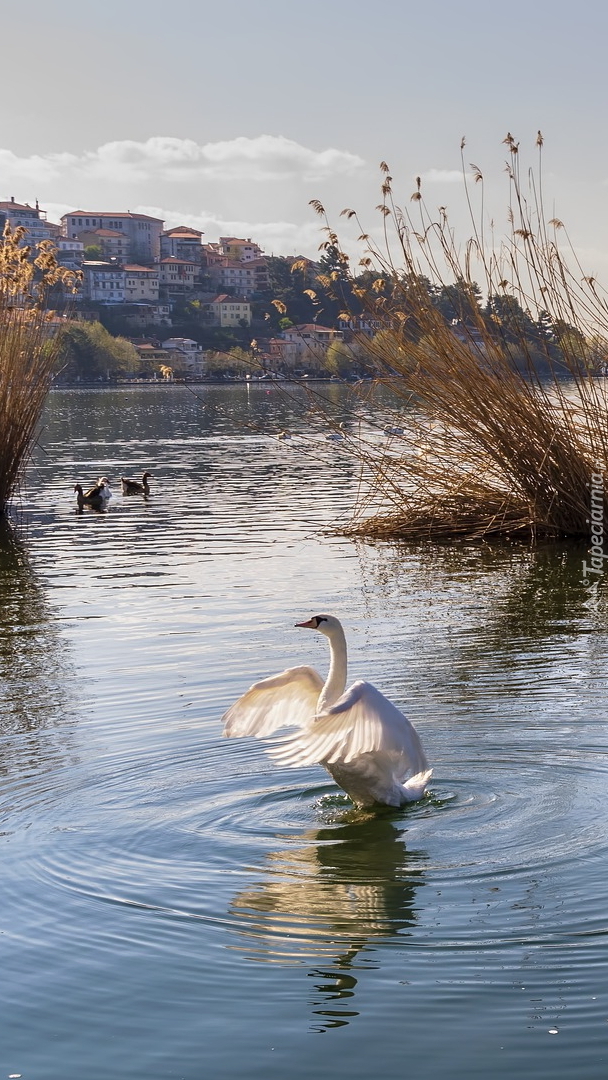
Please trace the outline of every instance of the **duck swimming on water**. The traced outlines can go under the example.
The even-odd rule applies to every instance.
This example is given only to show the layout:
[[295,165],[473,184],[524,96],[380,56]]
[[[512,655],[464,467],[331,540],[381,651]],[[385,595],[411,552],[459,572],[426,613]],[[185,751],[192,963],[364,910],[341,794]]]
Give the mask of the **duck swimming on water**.
[[330,669],[325,683],[314,668],[306,666],[294,667],[254,684],[224,715],[224,734],[228,737],[252,736],[266,738],[283,726],[296,726],[296,732],[270,742],[267,750],[277,763],[288,767],[307,766],[317,763],[324,766],[339,786],[360,806],[384,805],[397,807],[421,798],[432,772],[417,732],[409,720],[371,683],[359,679],[346,690],[347,648],[343,628],[336,616],[317,615],[295,626],[317,630],[328,639],[330,651]]
[[150,489],[148,479],[152,477],[151,471],[144,472],[141,482],[135,479],[121,477],[121,485],[123,495],[134,494],[142,494],[149,495]]
[[76,483],[73,489],[77,496],[77,504],[81,510],[85,504],[97,509],[102,509],[107,498],[104,494],[104,485],[100,483],[92,487],[85,492],[80,484]]

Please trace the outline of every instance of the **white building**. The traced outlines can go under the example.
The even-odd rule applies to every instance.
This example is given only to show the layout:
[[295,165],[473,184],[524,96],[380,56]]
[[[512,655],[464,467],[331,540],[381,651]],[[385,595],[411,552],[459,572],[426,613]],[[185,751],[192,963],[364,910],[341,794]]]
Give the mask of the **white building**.
[[203,249],[202,244],[202,232],[185,226],[179,226],[162,233],[160,241],[161,258],[172,257],[185,260],[200,266],[202,262]]
[[98,230],[106,230],[111,234],[125,234],[128,239],[128,250],[123,254],[133,261],[150,263],[160,258],[160,238],[165,221],[144,214],[82,211],[78,210],[63,215],[61,219],[63,234],[70,238],[79,238],[82,231],[89,234]]
[[17,203],[12,196],[10,200],[0,202],[0,211],[12,229],[22,225],[27,231],[23,241],[23,246],[28,245],[34,247],[44,240],[50,240],[55,241],[59,231],[59,227],[47,221],[45,211],[40,210],[38,203],[33,207],[27,203],[23,204]]
[[109,304],[125,303],[125,273],[121,266],[99,261],[85,261],[83,262],[84,280],[84,297],[91,301]]
[[66,238],[59,235],[55,240],[57,251],[57,260],[63,267],[73,270],[81,270],[84,258],[84,244],[80,241]]
[[245,239],[230,237],[220,237],[219,242],[219,246],[220,252],[235,261],[245,262],[260,258],[263,254],[262,249],[249,238]]
[[243,298],[224,294],[220,294],[205,305],[211,324],[220,327],[234,327],[244,325],[250,326],[252,317],[251,304]]
[[173,257],[168,257],[161,260],[159,264],[159,283],[169,293],[180,294],[191,290],[194,286],[198,268],[195,263]]
[[159,278],[158,267],[143,267],[136,264],[125,264],[123,268],[125,275],[125,299],[127,303],[148,302],[158,302],[159,296]]
[[329,346],[336,341],[342,341],[344,336],[341,331],[311,323],[297,325],[284,330],[279,336],[272,339],[270,343],[270,351],[274,360],[288,367],[316,368],[323,362]]
[[171,366],[178,370],[185,371],[191,374],[199,375],[203,374],[203,366],[204,354],[202,348],[195,340],[181,337],[173,337],[162,342],[162,348],[171,358]]

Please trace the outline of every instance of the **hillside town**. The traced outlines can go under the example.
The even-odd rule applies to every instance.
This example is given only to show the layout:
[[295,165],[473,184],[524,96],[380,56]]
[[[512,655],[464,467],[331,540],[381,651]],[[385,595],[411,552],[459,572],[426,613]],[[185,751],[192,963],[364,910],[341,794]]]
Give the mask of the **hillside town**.
[[[339,319],[327,301],[320,313],[305,294],[306,286],[314,283],[322,265],[303,258],[268,257],[252,238],[221,236],[217,242],[206,242],[202,232],[186,225],[166,229],[164,220],[141,213],[73,210],[63,215],[58,223],[51,222],[37,201],[34,206],[11,199],[0,202],[0,229],[23,227],[26,231],[23,241],[34,250],[43,241],[52,241],[61,267],[80,272],[81,282],[69,312],[70,323],[99,323],[112,335],[132,344],[131,364],[120,363],[118,373],[127,376],[202,377],[206,374],[243,376],[247,368],[286,374],[343,375],[355,355],[347,346],[358,333],[373,335],[373,326],[359,319],[357,326]],[[272,304],[275,295],[292,291],[298,277],[299,303],[295,321]],[[296,261],[299,268],[297,277],[290,273]],[[88,375],[84,368],[76,377]],[[110,364],[105,375],[114,373]]]

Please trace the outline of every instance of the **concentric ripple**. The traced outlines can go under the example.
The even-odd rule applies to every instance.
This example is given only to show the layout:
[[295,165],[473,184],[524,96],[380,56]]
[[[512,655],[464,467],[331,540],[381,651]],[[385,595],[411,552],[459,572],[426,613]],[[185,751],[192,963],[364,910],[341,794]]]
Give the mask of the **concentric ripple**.
[[[522,1067],[516,1051],[500,1059],[499,1047],[522,1047],[538,1080],[569,1080],[605,1035],[608,999],[601,989],[608,913],[608,747],[605,613],[584,606],[578,551],[366,546],[327,533],[355,500],[360,477],[347,456],[330,446],[305,397],[292,404],[259,387],[203,390],[203,401],[177,389],[53,395],[24,503],[21,542],[2,554],[1,754],[3,1008],[10,1032],[4,1070],[49,1080],[114,1075],[130,1080],[209,1076],[229,1080],[257,1062],[265,1080],[344,1072],[358,1080],[379,1071],[368,1047],[392,1047],[387,1067],[453,1077],[510,1076]],[[415,721],[434,770],[425,798],[399,810],[359,811],[320,767],[293,771],[275,766],[257,740],[221,738],[221,714],[253,681],[299,662],[327,670],[325,641],[292,625],[321,609],[339,612],[349,629],[351,676],[370,678]],[[150,499],[115,496],[104,513],[78,512],[72,498],[73,482],[148,468],[154,473]],[[294,1031],[360,1030],[362,1039],[298,1065]],[[531,1041],[541,1033],[562,1046],[550,1060]],[[472,1050],[481,1031],[487,1044],[479,1066]],[[276,441],[277,429],[293,433],[288,445]],[[321,457],[309,453],[311,439],[323,445]]]

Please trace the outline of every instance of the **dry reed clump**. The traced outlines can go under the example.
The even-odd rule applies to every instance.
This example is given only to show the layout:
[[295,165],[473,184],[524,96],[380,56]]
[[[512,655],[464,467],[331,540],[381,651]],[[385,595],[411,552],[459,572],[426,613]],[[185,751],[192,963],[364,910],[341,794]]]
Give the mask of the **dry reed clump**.
[[47,305],[50,290],[58,286],[74,292],[79,275],[58,266],[51,241],[40,242],[35,255],[23,242],[26,230],[20,227],[13,230],[7,225],[0,240],[0,517],[5,513],[7,502],[14,490],[21,469],[32,443],[58,358],[57,340]]
[[[389,386],[397,402],[393,414],[404,435],[389,447],[359,439],[349,439],[347,448],[361,459],[367,478],[367,492],[348,531],[374,537],[435,538],[506,536],[530,539],[590,536],[589,484],[593,473],[604,472],[608,457],[608,415],[605,374],[607,350],[608,305],[594,278],[584,276],[571,249],[568,263],[558,243],[561,221],[545,222],[541,182],[542,138],[539,132],[537,169],[529,171],[526,192],[520,174],[519,147],[511,135],[507,137],[510,196],[507,236],[497,245],[484,234],[482,197],[479,222],[473,211],[469,185],[483,185],[483,175],[474,165],[471,180],[462,166],[473,235],[460,251],[443,207],[434,220],[425,206],[418,178],[410,209],[397,207],[387,166],[383,164],[382,204],[383,240],[377,245],[365,231],[358,237],[367,247],[355,274],[335,232],[326,224],[327,239],[322,246],[335,254],[335,269],[324,282],[344,304],[343,318],[364,314],[381,329],[370,342],[361,337],[374,378]],[[325,218],[323,206],[314,201],[315,210]],[[351,210],[342,213],[357,220]]]

